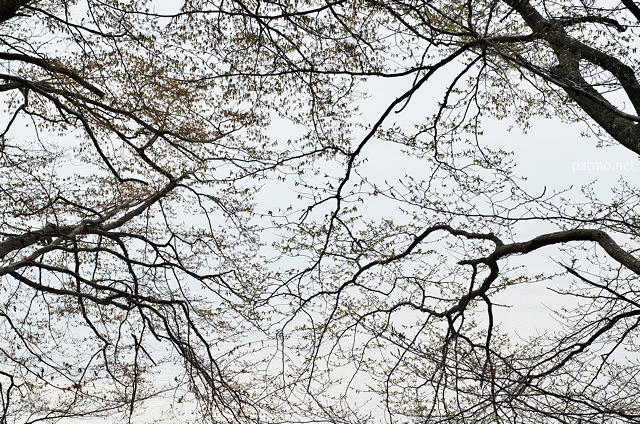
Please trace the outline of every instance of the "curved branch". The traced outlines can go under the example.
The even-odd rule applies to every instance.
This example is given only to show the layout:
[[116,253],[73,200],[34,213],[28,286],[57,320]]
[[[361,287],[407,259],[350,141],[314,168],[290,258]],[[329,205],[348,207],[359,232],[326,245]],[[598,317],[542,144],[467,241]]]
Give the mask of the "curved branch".
[[486,263],[495,262],[510,255],[517,254],[524,254],[543,247],[556,244],[566,243],[574,241],[593,241],[599,244],[609,256],[636,274],[640,275],[640,260],[623,249],[605,232],[601,230],[587,229],[573,229],[569,230],[544,234],[525,242],[513,243],[497,247],[494,252],[485,259],[477,260]]

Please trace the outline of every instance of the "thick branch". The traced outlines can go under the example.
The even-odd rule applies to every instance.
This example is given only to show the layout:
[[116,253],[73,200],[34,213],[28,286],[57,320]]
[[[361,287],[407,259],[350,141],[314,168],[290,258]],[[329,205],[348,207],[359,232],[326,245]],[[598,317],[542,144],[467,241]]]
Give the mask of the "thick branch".
[[637,6],[633,0],[622,0],[622,4],[633,14],[640,24],[640,7]]
[[18,10],[22,7],[27,5],[31,0],[0,0],[0,23],[4,22],[16,16]]
[[497,246],[493,253],[487,257],[475,260],[463,261],[460,264],[465,264],[484,263],[488,264],[495,263],[501,259],[514,254],[525,254],[546,246],[577,241],[593,241],[599,244],[609,256],[636,274],[640,275],[640,259],[636,258],[618,245],[608,234],[601,230],[587,229],[575,229],[545,234],[544,234],[528,241],[508,244]]
[[15,60],[33,64],[38,66],[48,71],[64,75],[72,79],[84,87],[100,97],[104,97],[105,93],[95,86],[87,81],[75,72],[62,66],[52,63],[52,61],[21,54],[0,52],[0,59],[11,60]]
[[[76,225],[67,225],[61,226],[51,223],[46,224],[42,229],[26,233],[22,235],[7,237],[4,241],[0,242],[0,259],[4,257],[11,252],[18,250],[40,243],[49,245],[37,252],[38,256],[43,253],[54,248],[53,243],[59,242],[66,238],[81,234],[91,234],[97,230],[104,231],[109,231],[120,227],[142,213],[166,195],[178,185],[179,181],[175,181],[167,185],[161,190],[139,203],[132,209],[116,220],[109,222],[107,221],[112,218],[118,213],[128,208],[134,206],[130,203],[126,203],[112,209],[107,213],[103,214],[97,219],[87,219]],[[8,268],[1,270],[0,275],[4,274]],[[53,241],[54,238],[58,240]]]
[[[625,91],[636,112],[640,114],[640,85],[635,74],[634,70],[617,58],[591,47],[568,35],[562,26],[545,18],[526,0],[503,0],[520,14],[530,28],[548,42],[556,54],[559,65],[552,70],[553,76],[561,79],[564,84],[560,85],[574,101],[596,122],[617,141],[634,152],[640,154],[640,128],[635,122],[625,119],[602,105],[602,102],[609,102],[583,78],[580,72],[580,60],[585,60],[610,72]],[[594,96],[600,101],[593,101]]]

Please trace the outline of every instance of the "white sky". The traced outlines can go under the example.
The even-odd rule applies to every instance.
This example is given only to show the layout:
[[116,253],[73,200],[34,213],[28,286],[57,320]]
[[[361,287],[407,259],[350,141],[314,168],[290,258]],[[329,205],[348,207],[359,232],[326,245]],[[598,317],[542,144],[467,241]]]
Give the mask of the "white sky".
[[[555,120],[546,120],[536,118],[527,134],[522,134],[518,128],[507,131],[509,123],[487,119],[483,127],[485,134],[482,139],[492,146],[514,151],[515,173],[529,178],[523,185],[532,193],[540,192],[544,189],[562,189],[573,186],[572,193],[578,194],[580,187],[595,181],[596,191],[606,198],[621,177],[635,182],[640,174],[640,161],[626,149],[616,146],[597,149],[595,139],[582,137],[580,133],[586,128],[579,124],[563,124]],[[513,305],[511,309],[500,309],[496,314],[497,319],[504,321],[503,328],[524,337],[558,326],[548,308],[561,307],[564,299],[547,290],[544,282],[525,286],[513,287],[498,298],[498,301]],[[370,159],[366,168],[375,173],[372,177],[392,181],[393,177],[405,173],[418,175],[425,170],[417,166],[413,170],[402,157],[393,153],[394,148],[372,140],[362,154]],[[409,80],[395,82],[386,80],[368,84],[370,96],[361,106],[362,111],[358,120],[363,124],[375,122],[383,109],[401,92],[399,88]],[[263,195],[258,197],[258,209],[264,211],[296,203],[296,193],[294,188],[281,185],[267,187]],[[434,107],[434,99],[429,96],[416,96],[407,110],[390,118],[405,124],[412,124],[421,121],[425,108]],[[535,274],[556,266],[546,249],[521,260]],[[533,224],[520,230],[517,241],[522,241],[549,229],[540,230],[541,224]],[[147,418],[134,421],[142,423],[157,418],[153,411],[166,405],[166,401],[159,400],[149,403]],[[290,138],[289,129],[275,126],[273,132],[274,137]],[[377,216],[394,216],[395,210],[377,209],[370,213]],[[159,380],[171,377],[171,370],[166,370],[166,374],[159,376]],[[83,420],[64,420],[69,423],[87,422]],[[425,86],[420,93],[428,92],[429,88]],[[173,423],[173,419],[160,422]]]

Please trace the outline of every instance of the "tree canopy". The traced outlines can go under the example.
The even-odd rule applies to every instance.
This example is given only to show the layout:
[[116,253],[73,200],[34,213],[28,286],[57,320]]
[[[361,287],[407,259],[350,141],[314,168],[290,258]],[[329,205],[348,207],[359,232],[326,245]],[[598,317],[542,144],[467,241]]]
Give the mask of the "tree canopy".
[[[0,423],[62,422],[103,416],[119,420],[227,422],[634,423],[640,420],[639,188],[636,181],[621,179],[605,191],[592,185],[593,175],[584,171],[576,188],[563,181],[543,189],[523,180],[507,139],[540,123],[570,124],[585,145],[624,152],[633,166],[640,152],[639,6],[632,0],[618,2],[525,0],[456,1],[230,1],[0,0],[0,91],[4,120],[0,132]],[[530,334],[517,334],[508,321],[528,313],[513,297],[522,292],[547,296],[562,306],[535,314],[556,317],[556,326]],[[499,140],[485,132],[507,128]]]

